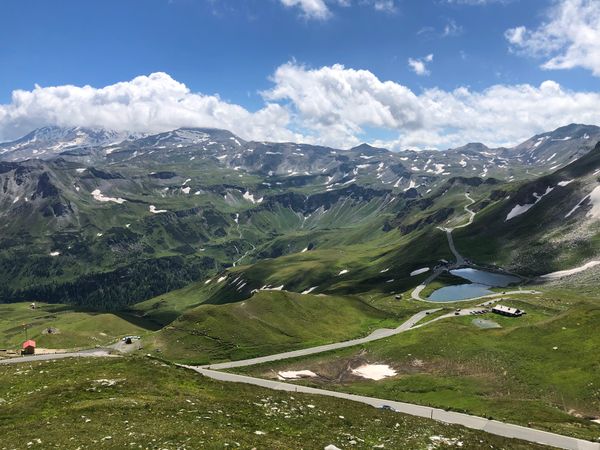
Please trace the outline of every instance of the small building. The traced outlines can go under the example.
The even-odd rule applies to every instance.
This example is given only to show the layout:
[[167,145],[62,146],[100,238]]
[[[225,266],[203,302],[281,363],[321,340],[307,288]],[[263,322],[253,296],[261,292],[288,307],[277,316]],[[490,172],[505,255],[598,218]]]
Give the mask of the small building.
[[31,355],[35,354],[36,342],[33,340],[26,340],[22,345],[21,355]]
[[525,311],[519,309],[506,306],[497,304],[499,305],[495,305],[492,309],[492,312],[501,315],[509,317],[519,317],[526,313],[525,312]]

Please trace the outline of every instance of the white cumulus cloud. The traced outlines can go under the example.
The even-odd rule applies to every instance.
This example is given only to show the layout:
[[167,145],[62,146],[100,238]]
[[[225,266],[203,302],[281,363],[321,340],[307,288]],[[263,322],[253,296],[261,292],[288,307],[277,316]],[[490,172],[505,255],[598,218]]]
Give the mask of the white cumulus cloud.
[[320,136],[324,143],[343,145],[357,143],[356,134],[361,133],[363,127],[383,128],[390,129],[399,128],[412,129],[420,127],[423,120],[416,95],[406,87],[390,81],[383,82],[368,70],[347,69],[341,65],[335,65],[312,70],[292,62],[279,67],[272,78],[275,86],[263,94],[268,101],[284,101],[288,104],[302,128],[310,130]]
[[285,6],[291,8],[298,8],[302,11],[302,15],[307,19],[326,20],[332,16],[331,5],[335,5],[347,7],[355,5],[372,7],[374,10],[383,12],[392,13],[397,11],[396,0],[278,0]]
[[[538,85],[495,85],[479,92],[463,87],[451,91],[435,88],[416,92],[397,82],[381,80],[370,71],[353,69],[338,65],[310,68],[292,61],[280,66],[271,77],[272,87],[263,93],[264,104],[255,112],[236,104],[224,101],[218,96],[193,92],[182,83],[163,73],[156,73],[103,87],[77,86],[36,87],[29,91],[21,90],[14,91],[10,103],[0,104],[0,141],[17,138],[37,127],[49,125],[102,127],[110,129],[145,132],[159,132],[188,126],[227,128],[245,139],[304,142],[346,148],[364,141],[394,149],[413,148],[446,148],[478,141],[491,146],[516,144],[539,132],[551,130],[572,122],[594,124],[600,124],[600,92],[584,92],[569,90],[552,81],[546,81]],[[390,137],[384,142],[374,142],[369,135],[374,131]]]
[[368,129],[380,129],[395,133],[398,137],[378,144],[398,149],[405,148],[445,148],[478,141],[491,145],[513,145],[537,133],[554,129],[572,122],[596,124],[600,123],[600,110],[596,106],[600,101],[600,92],[573,92],[552,81],[547,81],[538,86],[528,85],[496,85],[482,91],[473,91],[464,87],[449,91],[435,88],[416,93],[399,83],[381,80],[369,71],[350,69],[340,65],[311,69],[289,62],[278,69],[272,79],[276,86],[263,94],[268,101],[279,101],[288,108],[296,126],[312,136],[314,141],[336,146],[349,146],[360,142]]
[[0,106],[0,140],[19,137],[37,127],[52,124],[62,126],[96,126],[119,130],[158,132],[185,126],[205,126],[227,128],[249,138],[260,138],[272,134],[275,139],[291,139],[298,137],[286,129],[289,119],[286,108],[270,102],[257,112],[250,112],[241,106],[223,101],[218,96],[193,93],[188,88],[165,73],[154,73],[148,76],[139,76],[130,81],[118,83],[101,88],[67,85],[52,87],[35,86],[32,91],[14,90],[10,103]]
[[408,58],[408,64],[411,69],[418,75],[423,76],[429,75],[431,73],[427,68],[426,64],[433,61],[433,54],[430,54],[425,57],[417,59],[413,58]]
[[516,27],[506,31],[505,35],[513,49],[535,57],[540,57],[546,59],[542,65],[543,69],[570,69],[579,67],[591,70],[595,76],[600,76],[600,0],[556,0],[548,12],[546,21],[535,29],[529,29],[523,26]]
[[331,12],[326,3],[325,0],[280,0],[283,5],[287,7],[297,7],[301,9],[305,17],[313,19],[326,19],[330,16]]

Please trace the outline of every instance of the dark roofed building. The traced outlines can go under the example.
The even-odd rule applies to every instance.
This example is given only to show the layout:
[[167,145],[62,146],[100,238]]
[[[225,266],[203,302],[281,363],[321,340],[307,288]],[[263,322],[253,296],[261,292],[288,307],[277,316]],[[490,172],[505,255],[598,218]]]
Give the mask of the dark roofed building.
[[492,308],[492,312],[501,315],[511,317],[519,317],[526,313],[525,312],[525,311],[519,309],[506,306],[502,305],[496,305]]

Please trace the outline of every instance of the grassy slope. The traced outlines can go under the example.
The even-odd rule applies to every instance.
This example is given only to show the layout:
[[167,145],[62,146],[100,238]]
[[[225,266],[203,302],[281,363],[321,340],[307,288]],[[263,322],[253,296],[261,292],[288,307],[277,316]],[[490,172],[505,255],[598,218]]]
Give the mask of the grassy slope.
[[[505,303],[526,309],[530,314],[520,319],[511,319],[494,316],[486,317],[502,324],[502,329],[482,330],[471,324],[472,317],[445,320],[418,330],[356,348],[308,358],[249,368],[244,371],[267,376],[274,370],[289,369],[310,369],[326,377],[312,383],[351,392],[448,408],[525,424],[531,422],[535,427],[593,439],[598,438],[600,427],[575,415],[592,417],[600,415],[600,336],[597,332],[597,324],[600,319],[600,306],[597,298],[587,298],[568,291],[546,293],[541,300],[510,301]],[[400,375],[378,382],[345,377],[341,383],[332,383],[326,379],[338,379],[349,361],[383,362],[395,367]]]
[[402,415],[336,399],[280,393],[236,384],[224,384],[205,379],[191,372],[155,361],[130,358],[116,359],[59,361],[0,367],[0,447],[13,449],[38,448],[82,449],[87,448],[119,449],[130,448],[190,449],[195,448],[212,449],[232,447],[272,449],[291,448],[323,448],[331,443],[344,448],[353,439],[357,441],[355,448],[369,448],[382,444],[387,448],[425,449],[432,443],[430,436],[441,436],[462,441],[465,449],[493,448],[516,449],[542,448],[457,427]]
[[393,316],[352,297],[302,295],[283,291],[262,291],[245,301],[224,305],[202,305],[185,313],[181,317],[147,340],[145,349],[160,349],[164,356],[171,359],[202,363],[233,359],[241,359],[334,342],[365,335],[374,329],[393,326],[398,323]]
[[[28,337],[37,341],[38,347],[54,349],[86,348],[98,345],[106,345],[125,335],[141,335],[147,332],[148,325],[125,315],[119,315],[78,310],[66,305],[36,303],[37,307],[34,311],[29,307],[30,303],[17,303],[13,304],[0,304],[0,348],[7,349],[18,349],[25,338],[24,325],[28,327]],[[50,334],[43,333],[49,328],[57,329],[58,333]]]
[[[444,233],[438,230],[423,230],[407,236],[395,230],[381,236],[376,234],[365,244],[366,237],[358,238],[353,245],[340,245],[339,239],[334,242],[328,240],[331,235],[318,235],[317,248],[303,253],[299,252],[273,259],[265,259],[251,265],[232,268],[224,273],[132,306],[134,312],[165,325],[172,321],[188,309],[204,303],[223,304],[239,301],[249,297],[252,289],[258,289],[266,285],[277,286],[283,285],[286,291],[300,292],[317,286],[313,293],[325,293],[333,295],[364,293],[375,296],[387,295],[407,291],[431,275],[409,276],[412,271],[426,266],[431,268],[439,259],[451,257]],[[247,284],[241,290],[232,282],[241,276]],[[350,272],[340,276],[342,269]],[[217,282],[224,275],[227,279]]]
[[[598,177],[594,174],[600,165],[600,145],[595,150],[554,173],[526,183],[500,186],[511,197],[510,201],[505,198],[485,208],[477,216],[472,226],[457,230],[454,236],[455,242],[465,256],[478,262],[497,263],[526,275],[537,275],[575,267],[598,255],[600,251],[600,236],[597,224],[586,218],[582,209],[567,219],[566,214],[598,185]],[[522,205],[532,200],[522,194],[520,200],[514,200],[520,194],[538,192],[542,192],[548,187],[554,187],[553,191],[527,212],[506,222],[507,215],[517,203]],[[565,186],[558,186],[559,181],[575,181]]]

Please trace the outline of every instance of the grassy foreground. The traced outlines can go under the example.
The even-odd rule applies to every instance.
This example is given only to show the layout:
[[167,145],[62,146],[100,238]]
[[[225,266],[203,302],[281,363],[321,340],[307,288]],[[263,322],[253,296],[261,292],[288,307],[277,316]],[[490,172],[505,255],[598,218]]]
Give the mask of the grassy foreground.
[[475,431],[377,409],[347,401],[298,394],[290,395],[237,384],[224,384],[206,379],[190,371],[145,358],[109,358],[28,363],[12,366],[0,366],[0,449],[116,449],[133,448],[156,449],[221,449],[225,448],[296,449],[322,449],[331,444],[344,448],[370,449],[374,447],[422,449],[451,448],[460,444],[462,449],[533,449],[542,447],[510,440]]
[[[456,410],[592,440],[600,439],[600,426],[590,420],[600,416],[600,338],[596,327],[600,320],[600,303],[595,299],[571,293],[550,292],[536,299],[512,300],[504,303],[527,310],[527,315],[516,320],[488,314],[485,318],[496,322],[503,328],[483,329],[473,325],[473,316],[446,319],[423,328],[362,346],[300,359],[247,368],[240,371],[270,378],[279,370],[310,370],[318,374],[318,378],[302,382],[320,387]],[[352,374],[350,369],[366,363],[388,364],[398,375],[378,381],[366,380]]]

